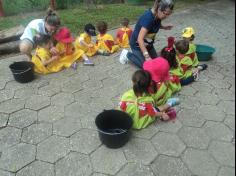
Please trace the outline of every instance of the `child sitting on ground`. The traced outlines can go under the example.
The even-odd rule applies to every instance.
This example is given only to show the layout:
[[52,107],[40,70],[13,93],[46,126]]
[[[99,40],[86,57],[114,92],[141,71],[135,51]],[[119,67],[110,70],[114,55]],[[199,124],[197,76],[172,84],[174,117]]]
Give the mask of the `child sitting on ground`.
[[98,23],[97,28],[99,32],[99,34],[97,36],[97,41],[98,53],[101,54],[105,55],[109,55],[117,51],[118,51],[119,47],[119,46],[115,44],[114,39],[112,36],[113,35],[107,34],[107,29],[108,27],[106,22],[103,21]]
[[129,20],[127,18],[123,18],[121,22],[122,27],[117,30],[116,37],[116,41],[118,45],[122,48],[128,48],[130,47],[129,45],[129,41],[132,33],[132,29],[129,26]]
[[82,57],[84,61],[84,65],[91,66],[93,66],[94,65],[92,61],[88,59],[89,58],[85,55],[83,50],[78,50],[80,49],[75,50],[73,42],[74,42],[74,38],[72,37],[70,32],[68,28],[64,27],[62,27],[55,35],[54,37],[57,42],[56,48],[58,52],[59,57],[64,61],[68,61],[66,67],[70,67],[70,66],[74,69],[78,68],[77,67],[77,65],[76,61],[80,60]]
[[92,24],[88,23],[90,24],[86,24],[84,28],[84,33],[83,33],[78,37],[77,38],[75,42],[75,47],[76,49],[80,49],[84,51],[86,55],[90,57],[95,55],[97,52],[97,48],[95,44],[93,43],[92,42],[92,36],[96,36],[95,28]]
[[132,117],[133,121],[133,128],[136,129],[141,129],[146,127],[150,124],[155,121],[155,119],[159,117],[160,119],[165,120],[169,120],[170,118],[167,113],[169,112],[167,112],[173,105],[175,100],[171,99],[169,99],[167,103],[162,106],[156,107],[155,104],[154,100],[149,91],[151,89],[155,91],[156,87],[152,83],[152,79],[150,73],[146,71],[142,70],[139,70],[134,73],[132,77],[133,89],[130,90],[124,93],[121,99],[120,105],[120,109],[125,112],[129,114]]

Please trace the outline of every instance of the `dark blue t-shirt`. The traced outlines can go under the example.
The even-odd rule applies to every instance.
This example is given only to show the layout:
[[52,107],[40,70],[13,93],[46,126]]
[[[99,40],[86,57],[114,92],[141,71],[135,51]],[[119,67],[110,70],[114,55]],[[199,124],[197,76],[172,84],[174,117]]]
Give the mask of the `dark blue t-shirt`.
[[148,34],[146,35],[144,40],[146,44],[151,43],[153,43],[155,39],[156,35],[159,30],[161,26],[161,21],[160,19],[156,19],[154,15],[151,10],[152,9],[150,9],[146,11],[139,19],[132,34],[130,41],[130,45],[132,49],[140,49],[138,44],[137,41],[139,33],[142,27],[146,28],[148,30]]

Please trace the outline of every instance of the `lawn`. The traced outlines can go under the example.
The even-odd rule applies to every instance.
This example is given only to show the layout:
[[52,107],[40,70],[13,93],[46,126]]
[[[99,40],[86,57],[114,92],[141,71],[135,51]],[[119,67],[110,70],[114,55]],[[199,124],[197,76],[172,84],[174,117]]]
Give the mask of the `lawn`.
[[[133,24],[137,19],[144,11],[146,9],[152,5],[150,3],[145,6],[134,6],[126,4],[111,4],[99,5],[97,9],[89,10],[89,11],[80,6],[76,6],[72,8],[63,10],[59,10],[57,11],[62,20],[62,24],[70,28],[73,33],[82,32],[84,25],[89,22],[95,24],[99,21],[103,20],[108,23],[110,29],[117,27],[120,23],[120,19],[124,17],[128,17]],[[33,19],[38,18],[43,18],[45,14],[45,11],[38,11],[31,13],[19,13],[18,15],[5,17],[0,19],[0,30],[7,29],[21,24],[25,26]],[[175,10],[177,11],[181,9],[195,4],[208,2],[211,0],[179,0],[176,4]]]

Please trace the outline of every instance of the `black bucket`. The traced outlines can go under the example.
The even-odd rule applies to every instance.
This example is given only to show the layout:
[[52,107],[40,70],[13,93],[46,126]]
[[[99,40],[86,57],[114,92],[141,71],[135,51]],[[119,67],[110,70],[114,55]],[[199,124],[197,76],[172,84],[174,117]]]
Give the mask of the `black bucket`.
[[20,62],[15,62],[8,67],[11,69],[11,70],[16,81],[22,83],[26,83],[31,82],[34,78],[34,64],[32,62],[22,61]]
[[97,116],[95,122],[98,129],[100,141],[109,148],[119,148],[123,146],[127,143],[129,139],[131,134],[131,130],[133,123],[132,118],[126,113],[122,111],[116,110],[105,110]]

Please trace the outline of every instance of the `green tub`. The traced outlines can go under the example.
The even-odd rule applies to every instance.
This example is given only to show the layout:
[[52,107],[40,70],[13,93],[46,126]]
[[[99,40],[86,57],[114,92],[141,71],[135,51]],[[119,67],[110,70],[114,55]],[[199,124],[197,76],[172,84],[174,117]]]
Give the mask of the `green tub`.
[[207,61],[211,59],[212,58],[212,54],[216,51],[216,49],[212,47],[207,45],[197,44],[196,47],[196,51],[198,58],[199,61]]
[[128,4],[137,5],[144,5],[145,4],[145,0],[127,0]]

